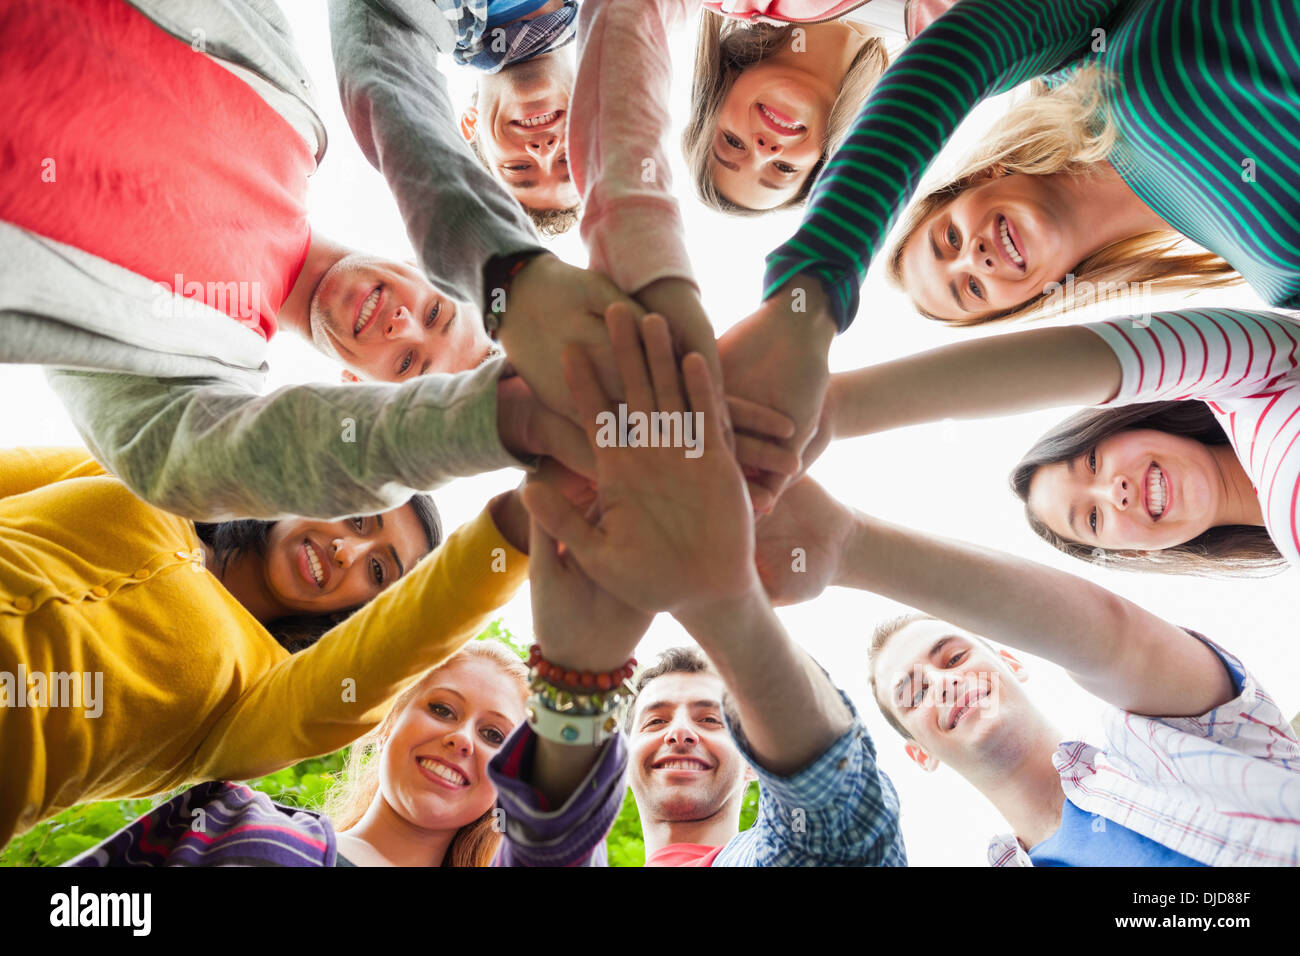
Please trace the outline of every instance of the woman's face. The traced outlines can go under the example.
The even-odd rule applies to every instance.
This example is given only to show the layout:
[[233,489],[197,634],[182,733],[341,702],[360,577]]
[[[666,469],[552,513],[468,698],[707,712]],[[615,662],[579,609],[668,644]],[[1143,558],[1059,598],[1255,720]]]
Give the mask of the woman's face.
[[268,532],[262,568],[266,589],[288,614],[318,614],[349,609],[366,603],[409,571],[428,551],[428,540],[420,520],[409,505],[382,514],[331,521],[296,518],[277,521]]
[[1196,440],[1147,429],[1132,429],[1114,434],[1072,460],[1041,466],[1030,481],[1028,503],[1030,511],[1058,536],[1080,544],[1110,550],[1156,551],[1186,543],[1211,528],[1222,503],[1223,485],[1215,459],[1208,446]]
[[380,794],[397,815],[418,828],[449,831],[471,823],[493,807],[497,794],[487,774],[487,764],[525,714],[518,684],[493,661],[473,657],[464,657],[430,675],[401,713],[383,745],[380,768]]
[[830,90],[803,71],[775,62],[764,61],[748,67],[738,76],[723,102],[711,147],[710,176],[715,186],[728,200],[749,209],[764,210],[780,206],[798,194],[811,171],[820,160],[828,121],[837,91]]
[[1067,220],[1055,177],[1012,174],[979,180],[921,223],[905,243],[901,261],[903,286],[916,305],[926,313],[942,320],[967,321],[1017,306],[1042,294],[1051,283],[1058,282],[1092,251],[1086,237],[1073,236],[1060,226]]

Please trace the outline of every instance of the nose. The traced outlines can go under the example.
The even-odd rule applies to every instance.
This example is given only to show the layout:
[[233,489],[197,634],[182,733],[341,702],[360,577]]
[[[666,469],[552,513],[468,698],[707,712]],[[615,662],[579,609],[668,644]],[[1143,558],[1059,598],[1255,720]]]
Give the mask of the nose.
[[688,744],[698,742],[698,737],[694,730],[686,721],[679,719],[673,721],[666,732],[665,741],[671,744]]
[[949,671],[943,671],[935,674],[933,683],[936,687],[942,704],[947,705],[957,701],[957,690],[963,679],[962,675]]
[[554,152],[558,145],[559,135],[551,133],[530,138],[525,144],[527,150],[540,159],[545,157]]
[[1131,482],[1124,475],[1117,475],[1112,479],[1109,491],[1109,497],[1114,506],[1120,510],[1126,510],[1133,498]]
[[391,340],[402,336],[409,331],[412,323],[412,315],[405,306],[399,306],[389,318],[384,327],[385,338]]
[[339,537],[332,540],[331,546],[335,563],[344,569],[350,567],[356,556],[357,543],[349,539]]
[[471,754],[473,749],[472,737],[466,732],[465,728],[458,726],[447,733],[444,739],[444,746],[450,753],[462,756],[467,756]]
[[755,134],[755,151],[772,155],[779,155],[783,148],[783,146],[779,139],[769,134],[761,132]]
[[992,273],[996,267],[996,262],[990,241],[981,236],[973,236],[966,242],[965,255],[962,259],[969,271],[976,273]]

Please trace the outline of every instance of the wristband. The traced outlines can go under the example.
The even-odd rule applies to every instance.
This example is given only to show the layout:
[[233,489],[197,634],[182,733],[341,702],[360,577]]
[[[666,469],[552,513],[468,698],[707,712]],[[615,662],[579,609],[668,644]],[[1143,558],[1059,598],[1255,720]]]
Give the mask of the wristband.
[[606,672],[577,671],[564,668],[545,659],[538,644],[534,643],[529,648],[528,665],[530,669],[530,678],[538,678],[555,687],[581,694],[589,694],[612,690],[630,680],[635,672],[637,662],[635,658],[629,658],[622,667]]
[[618,732],[619,716],[616,712],[611,712],[583,715],[564,713],[551,709],[535,694],[529,700],[526,708],[527,722],[535,734],[544,739],[567,745],[587,745],[598,746]]

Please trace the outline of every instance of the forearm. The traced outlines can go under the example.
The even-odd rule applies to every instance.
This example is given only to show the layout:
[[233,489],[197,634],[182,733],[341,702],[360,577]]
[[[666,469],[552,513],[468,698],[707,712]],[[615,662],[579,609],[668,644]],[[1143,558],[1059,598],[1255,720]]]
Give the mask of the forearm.
[[1101,404],[1114,396],[1120,385],[1120,364],[1111,348],[1097,335],[1082,327],[1068,326],[1002,334],[967,341],[832,376],[827,398],[830,405],[830,424],[834,439],[845,438],[946,419],[977,419],[998,417],[1058,406]]
[[383,9],[382,4],[360,0],[330,0],[331,38],[341,98],[352,132],[368,160],[383,174],[397,202],[412,243],[427,273],[451,294],[483,310],[483,268],[492,257],[541,248],[531,225],[518,204],[483,166],[459,132],[459,119],[452,105],[445,80],[437,68],[438,49],[431,39]]
[[858,513],[843,552],[837,584],[870,591],[912,607],[986,639],[1047,659],[1068,670],[1085,688],[1120,708],[1145,713],[1200,713],[1209,708],[1201,705],[1219,692],[1218,671],[1205,667],[1210,652],[1180,629],[1102,587],[1062,571],[999,552],[914,531]]
[[838,328],[847,328],[858,309],[860,286],[899,211],[913,194],[923,174],[968,112],[984,98],[1056,67],[1087,50],[1094,29],[1102,26],[1121,0],[962,0],[909,44],[873,90],[839,151],[832,157],[811,195],[804,221],[794,236],[768,256],[764,281],[765,299],[797,272],[814,272],[827,287]]
[[853,719],[835,687],[817,665],[792,641],[758,587],[740,599],[726,601],[678,618],[683,625],[706,652],[724,682],[750,750],[765,770],[777,775],[790,775],[806,767],[849,729]]
[[265,396],[212,380],[158,379],[106,373],[56,372],[49,379],[94,455],[144,500],[194,520],[273,519],[291,515],[330,518],[385,511],[449,479],[520,464],[502,448],[497,433],[496,385],[501,359],[474,371],[454,376],[429,376],[405,385],[291,386]]
[[698,6],[697,0],[589,0],[582,5],[579,26],[579,58],[571,105],[573,119],[569,131],[571,173],[585,203],[581,234],[590,251],[590,268],[607,274],[622,289],[631,293],[661,279],[693,280],[678,204],[672,190],[670,163],[663,143],[671,121],[667,111],[645,105],[667,103],[671,79],[668,30]]

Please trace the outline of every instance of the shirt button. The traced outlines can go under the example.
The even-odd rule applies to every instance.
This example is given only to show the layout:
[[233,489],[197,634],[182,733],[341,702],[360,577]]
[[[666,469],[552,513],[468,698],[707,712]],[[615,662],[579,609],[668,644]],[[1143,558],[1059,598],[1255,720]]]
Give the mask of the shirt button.
[[21,596],[14,600],[14,605],[18,610],[23,611],[30,610],[33,606],[33,602],[29,597]]
[[133,577],[137,579],[142,580],[149,576],[149,572],[145,569],[141,569],[134,572]]
[[102,586],[95,586],[90,589],[91,594],[98,598],[102,598],[108,596],[108,590]]
[[843,770],[847,769],[848,763],[848,758],[843,758],[838,761],[837,765],[837,769]]
[[190,560],[191,556],[188,552],[182,550],[174,553],[176,557],[182,560]]

